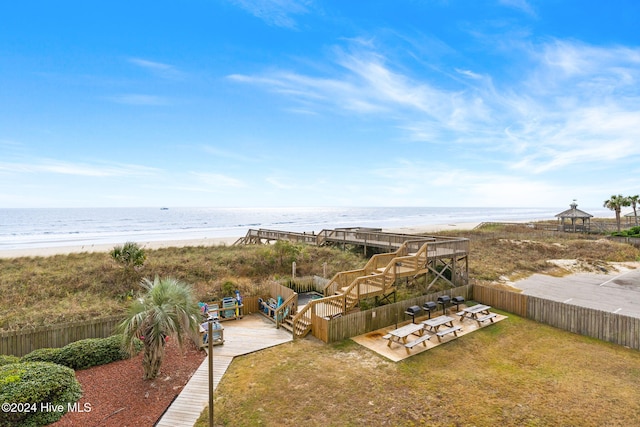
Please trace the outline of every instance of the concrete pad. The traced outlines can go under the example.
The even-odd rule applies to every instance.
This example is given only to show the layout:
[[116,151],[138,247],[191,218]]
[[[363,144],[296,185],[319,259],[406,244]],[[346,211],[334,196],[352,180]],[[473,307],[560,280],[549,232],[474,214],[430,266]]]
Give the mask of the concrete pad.
[[594,273],[578,273],[562,277],[555,277],[539,274],[535,274],[525,279],[510,283],[512,287],[522,290],[523,294],[579,306],[640,318],[640,268],[622,268],[615,272],[598,274]]

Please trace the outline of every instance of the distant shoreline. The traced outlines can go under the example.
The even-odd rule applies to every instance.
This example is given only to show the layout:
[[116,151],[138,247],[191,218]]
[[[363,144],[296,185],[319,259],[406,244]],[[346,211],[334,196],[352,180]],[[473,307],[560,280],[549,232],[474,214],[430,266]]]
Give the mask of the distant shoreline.
[[[0,258],[39,257],[45,257],[59,255],[67,255],[73,253],[107,253],[119,244],[91,244],[27,248],[16,249],[0,250]],[[231,245],[243,236],[216,237],[216,238],[153,241],[136,241],[141,248],[152,250],[173,247],[186,247]],[[479,222],[466,222],[468,223],[436,224],[430,224],[419,226],[404,227],[389,229],[384,229],[382,231],[409,234],[432,233],[441,231],[452,230],[469,230],[481,223]]]

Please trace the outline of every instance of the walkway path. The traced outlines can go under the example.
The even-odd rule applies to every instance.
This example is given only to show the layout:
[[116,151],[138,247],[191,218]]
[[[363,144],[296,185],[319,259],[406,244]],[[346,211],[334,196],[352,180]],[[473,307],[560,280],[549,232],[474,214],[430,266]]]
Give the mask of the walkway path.
[[[225,344],[213,347],[213,361],[214,391],[234,357],[250,353],[270,347],[292,341],[292,335],[284,329],[275,329],[275,324],[259,314],[245,316],[241,319],[223,323]],[[156,425],[160,427],[192,427],[209,402],[208,388],[208,359],[205,359],[183,390]]]

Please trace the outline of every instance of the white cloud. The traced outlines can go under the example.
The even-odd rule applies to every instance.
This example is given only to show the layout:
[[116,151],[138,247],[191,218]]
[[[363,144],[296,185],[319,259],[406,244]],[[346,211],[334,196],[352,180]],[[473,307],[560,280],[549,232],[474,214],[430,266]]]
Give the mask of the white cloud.
[[298,15],[303,15],[309,13],[309,8],[314,3],[310,0],[230,0],[230,1],[256,17],[264,21],[269,25],[280,27],[293,29],[297,27],[297,23],[293,16]]
[[527,14],[535,17],[537,15],[534,9],[531,5],[527,0],[500,0],[500,3],[506,6],[514,8],[519,10]]
[[[435,75],[410,76],[391,66],[383,55],[369,49],[346,52],[340,49],[334,50],[333,71],[321,77],[288,71],[267,72],[259,76],[235,75],[229,77],[238,82],[255,85],[290,98],[306,112],[380,117],[396,122],[396,128],[404,132],[406,140],[451,146],[455,144],[474,150],[477,158],[488,157],[523,173],[538,174],[579,165],[601,165],[640,155],[640,110],[640,50],[621,47],[596,47],[577,42],[553,40],[538,46],[528,46],[516,56],[524,57],[524,63],[513,63],[513,67],[525,67],[517,80],[509,81],[502,78],[500,86],[494,86],[492,78],[458,67],[446,85],[438,84]],[[455,79],[456,74],[468,77],[462,80]]]
[[129,62],[139,67],[149,71],[154,74],[162,78],[172,79],[180,77],[181,73],[172,65],[166,64],[160,62],[152,61],[140,58],[129,58]]
[[119,164],[112,163],[108,164],[98,163],[94,164],[65,162],[52,159],[44,159],[29,163],[0,163],[0,170],[12,173],[24,173],[28,174],[37,173],[49,173],[63,175],[71,175],[91,177],[137,176],[146,175],[152,175],[158,173],[157,169],[139,165]]
[[475,73],[469,70],[466,70],[455,68],[455,70],[457,73],[469,78],[477,80],[482,78],[482,75]]
[[227,175],[216,173],[207,173],[193,172],[192,175],[196,177],[200,182],[206,185],[209,189],[214,190],[222,190],[230,188],[242,188],[247,186],[242,180]]

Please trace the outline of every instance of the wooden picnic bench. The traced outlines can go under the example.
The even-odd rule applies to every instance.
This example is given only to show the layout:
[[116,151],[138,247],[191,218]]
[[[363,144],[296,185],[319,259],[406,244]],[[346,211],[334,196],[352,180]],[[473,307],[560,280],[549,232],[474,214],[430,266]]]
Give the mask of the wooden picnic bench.
[[486,305],[479,304],[474,306],[468,307],[455,314],[460,316],[461,323],[466,317],[475,320],[477,319],[479,314],[489,315],[491,307]]
[[479,326],[483,326],[481,324],[489,319],[492,324],[494,322],[494,318],[498,315],[495,313],[489,313],[489,314],[473,319],[477,321]]
[[433,336],[426,333],[424,333],[424,334],[416,339],[411,341],[404,344],[408,355],[409,353],[410,355],[410,349],[411,349],[415,346],[421,343],[426,347],[426,341],[429,340]]
[[[407,342],[407,336],[414,334],[422,337],[424,330],[422,324],[409,323],[409,324],[391,331],[386,335],[382,337],[388,340],[387,346],[391,347],[392,342],[396,342],[405,345]],[[388,334],[389,338],[386,338]]]
[[456,338],[457,336],[457,332],[463,329],[462,328],[461,326],[454,326],[443,330],[436,332],[439,342],[440,342],[442,337],[450,333],[453,333]]

